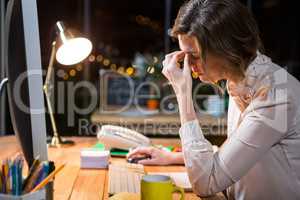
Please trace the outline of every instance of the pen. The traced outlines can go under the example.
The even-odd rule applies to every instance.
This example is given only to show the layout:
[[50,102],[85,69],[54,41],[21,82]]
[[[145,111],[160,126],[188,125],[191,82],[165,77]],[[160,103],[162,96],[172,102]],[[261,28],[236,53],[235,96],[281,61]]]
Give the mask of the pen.
[[4,166],[4,172],[5,180],[4,178],[5,188],[5,193],[8,193],[10,190],[10,182],[9,173],[9,169],[8,160],[6,160]]
[[19,155],[12,159],[5,159],[0,165],[0,193],[16,195],[20,195],[21,193],[22,176],[23,162],[24,162],[23,158]]
[[34,160],[29,170],[28,174],[26,178],[23,182],[22,184],[22,188],[24,191],[28,183],[29,179],[31,179],[31,177],[34,171],[36,170],[40,163],[39,156],[37,156]]
[[32,188],[31,192],[35,192],[40,189],[44,187],[56,174],[64,168],[65,164],[63,164],[60,166],[52,172],[40,183],[33,189]]
[[5,171],[5,164],[3,161],[1,168],[2,166],[2,193],[6,193],[6,179],[5,174],[6,176]]
[[19,163],[18,170],[18,183],[19,181],[18,190],[18,194],[21,194],[22,192],[23,176],[22,169],[23,171],[24,162],[23,158],[21,158]]
[[0,193],[4,192],[3,191],[2,188],[3,190],[2,185],[2,163],[0,166],[1,167],[0,170]]

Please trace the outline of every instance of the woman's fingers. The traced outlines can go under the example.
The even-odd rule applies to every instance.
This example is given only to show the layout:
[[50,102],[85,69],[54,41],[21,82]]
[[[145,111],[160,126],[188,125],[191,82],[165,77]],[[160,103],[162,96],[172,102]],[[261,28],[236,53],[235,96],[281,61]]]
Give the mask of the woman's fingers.
[[186,52],[181,51],[177,51],[175,52],[174,52],[170,54],[166,55],[164,60],[163,63],[164,68],[175,68],[177,67],[177,63],[182,60],[183,60],[185,53]]
[[159,161],[158,163],[157,159],[153,159],[149,158],[151,159],[145,159],[138,161],[138,164],[147,165],[159,165]]
[[190,75],[191,74],[191,70],[190,61],[189,54],[185,54],[184,61],[184,66],[183,70],[186,75]]
[[135,156],[138,155],[142,154],[151,155],[153,150],[153,147],[139,147],[137,148],[132,151],[131,151],[127,154],[127,158],[130,158]]
[[[174,163],[174,158],[173,153],[165,151],[165,150],[153,147],[140,147],[142,148],[138,148],[129,153],[127,157],[130,159],[134,159],[135,157],[139,158],[143,158],[138,160],[138,164],[149,165],[165,165],[172,164],[173,161]],[[146,155],[148,156],[143,156]]]
[[185,53],[183,52],[179,52],[175,54],[171,57],[171,58],[169,62],[170,64],[168,65],[168,69],[172,71],[178,71],[180,68],[180,63],[178,63],[184,60]]
[[179,69],[178,66],[180,61],[184,59],[185,52],[181,51],[177,51],[172,53],[166,56],[164,61],[163,62],[163,68],[162,73],[163,73],[165,77],[171,81],[173,72],[178,70]]
[[171,62],[177,63],[181,61],[183,61],[184,58],[186,54],[184,53],[186,52],[181,51],[177,52],[177,53],[172,55],[171,60]]
[[176,54],[180,52],[183,52],[181,51],[175,51],[171,53],[170,53],[165,56],[165,58],[170,58],[175,54]]

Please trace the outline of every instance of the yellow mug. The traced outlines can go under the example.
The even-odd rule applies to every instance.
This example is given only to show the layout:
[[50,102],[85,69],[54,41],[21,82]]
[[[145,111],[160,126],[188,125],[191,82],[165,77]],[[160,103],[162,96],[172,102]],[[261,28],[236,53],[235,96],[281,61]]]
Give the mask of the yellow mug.
[[180,200],[184,200],[184,191],[182,188],[178,187],[174,184],[169,176],[161,175],[146,175],[142,177],[141,184],[141,200],[172,200],[172,193],[177,192],[181,193],[181,197]]

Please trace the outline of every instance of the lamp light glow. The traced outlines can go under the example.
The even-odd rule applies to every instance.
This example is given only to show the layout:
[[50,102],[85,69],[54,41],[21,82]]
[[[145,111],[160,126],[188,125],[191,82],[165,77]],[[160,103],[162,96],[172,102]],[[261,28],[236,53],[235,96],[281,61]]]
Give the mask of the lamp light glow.
[[88,57],[92,50],[92,44],[88,39],[81,37],[77,38],[68,39],[61,45],[57,51],[56,56],[57,61],[62,64],[65,65],[73,65],[80,62],[86,58]]
[[92,50],[92,44],[90,40],[86,38],[82,37],[74,37],[74,36],[71,32],[67,31],[65,27],[63,22],[59,21],[56,24],[56,26],[57,34],[61,40],[62,44],[58,48],[56,52],[56,60],[60,63],[64,65],[73,65],[78,63],[82,61],[88,57]]

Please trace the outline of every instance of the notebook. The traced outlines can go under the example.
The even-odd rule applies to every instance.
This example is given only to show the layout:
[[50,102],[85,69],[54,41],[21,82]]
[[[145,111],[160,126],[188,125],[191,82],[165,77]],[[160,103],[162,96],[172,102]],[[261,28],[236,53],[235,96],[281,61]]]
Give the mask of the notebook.
[[192,191],[192,187],[190,182],[188,176],[187,172],[148,172],[148,174],[154,174],[170,176],[173,181],[175,184],[176,185],[182,188],[186,191]]
[[92,168],[96,169],[107,168],[109,163],[110,152],[109,151],[99,150],[92,148],[86,148],[81,150],[81,155],[80,153],[81,161],[81,168]]

